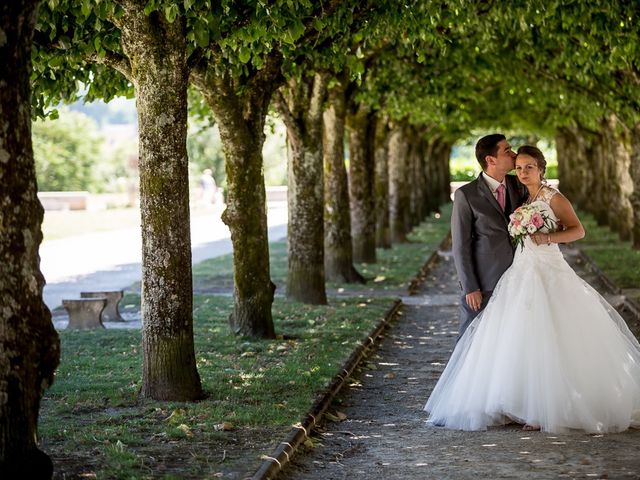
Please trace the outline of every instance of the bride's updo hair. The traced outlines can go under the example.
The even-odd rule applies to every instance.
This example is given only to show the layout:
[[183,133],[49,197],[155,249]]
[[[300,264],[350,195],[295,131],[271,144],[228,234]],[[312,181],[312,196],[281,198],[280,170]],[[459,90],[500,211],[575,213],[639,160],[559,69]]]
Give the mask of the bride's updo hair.
[[546,168],[547,163],[545,159],[544,155],[541,150],[534,146],[528,145],[524,145],[519,147],[517,151],[517,156],[526,155],[532,157],[536,162],[538,167],[541,171],[541,179],[544,180],[544,175]]

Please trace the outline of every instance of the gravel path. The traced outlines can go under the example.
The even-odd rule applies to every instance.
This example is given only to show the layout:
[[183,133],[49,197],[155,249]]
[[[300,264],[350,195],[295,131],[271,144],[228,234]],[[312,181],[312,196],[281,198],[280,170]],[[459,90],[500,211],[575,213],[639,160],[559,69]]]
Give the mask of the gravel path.
[[[314,439],[315,447],[299,451],[278,478],[284,480],[323,479],[484,479],[511,478],[534,479],[579,478],[640,478],[640,431],[634,430],[619,434],[599,435],[576,434],[554,435],[538,432],[524,432],[516,425],[491,429],[486,432],[461,432],[425,426],[426,415],[422,408],[451,353],[457,333],[457,281],[452,260],[448,252],[444,252],[439,263],[429,275],[416,296],[405,297],[402,316],[387,333],[378,350],[370,357],[348,389],[340,393],[331,411],[346,414],[345,421],[325,423]],[[577,259],[573,250],[565,249],[565,256],[580,275],[602,292],[602,287]]]

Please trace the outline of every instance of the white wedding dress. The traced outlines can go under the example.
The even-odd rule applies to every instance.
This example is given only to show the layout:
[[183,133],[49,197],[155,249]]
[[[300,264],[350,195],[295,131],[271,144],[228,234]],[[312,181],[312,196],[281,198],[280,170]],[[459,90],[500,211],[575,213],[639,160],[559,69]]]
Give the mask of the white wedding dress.
[[[536,246],[528,236],[523,249],[517,248],[512,266],[502,276],[486,308],[470,325],[457,344],[448,363],[424,408],[429,414],[428,423],[453,429],[478,430],[515,421],[540,426],[543,431],[559,433],[575,430],[592,433],[619,432],[631,427],[640,427],[640,345],[621,317],[597,292],[578,276],[566,262],[557,244]],[[548,202],[557,191],[545,186],[542,197],[533,202],[543,207],[553,221],[558,222]]]

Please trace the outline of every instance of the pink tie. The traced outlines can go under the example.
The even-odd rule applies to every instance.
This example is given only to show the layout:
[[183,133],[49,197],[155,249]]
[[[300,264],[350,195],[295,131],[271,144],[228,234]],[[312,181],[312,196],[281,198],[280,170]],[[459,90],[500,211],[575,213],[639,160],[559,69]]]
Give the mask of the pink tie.
[[502,210],[504,211],[505,207],[505,186],[501,183],[496,190],[497,196],[497,200]]

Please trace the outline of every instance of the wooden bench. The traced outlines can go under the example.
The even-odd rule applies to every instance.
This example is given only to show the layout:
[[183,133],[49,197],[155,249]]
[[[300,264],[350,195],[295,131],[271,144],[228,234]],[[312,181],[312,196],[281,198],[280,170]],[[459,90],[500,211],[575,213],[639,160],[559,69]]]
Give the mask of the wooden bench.
[[118,306],[123,296],[123,290],[117,291],[87,292],[81,292],[81,298],[107,298],[107,303],[102,314],[102,320],[106,322],[124,322],[125,320],[121,317]]
[[102,322],[102,313],[107,303],[106,297],[99,297],[97,298],[63,299],[62,303],[69,315],[68,329],[88,329],[105,328]]

